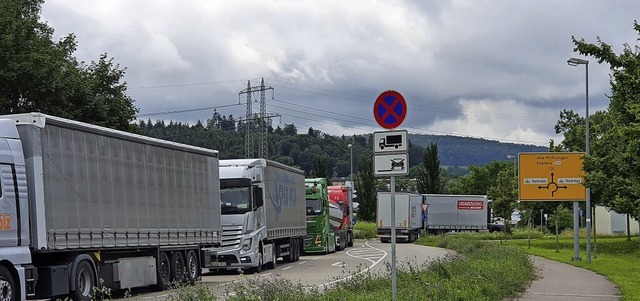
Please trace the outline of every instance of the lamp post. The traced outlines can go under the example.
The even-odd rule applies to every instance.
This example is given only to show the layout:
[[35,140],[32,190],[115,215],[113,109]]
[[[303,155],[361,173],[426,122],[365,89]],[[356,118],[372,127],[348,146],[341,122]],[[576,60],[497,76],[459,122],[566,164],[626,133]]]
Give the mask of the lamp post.
[[[589,131],[589,100],[588,77],[588,67],[589,61],[587,60],[576,58],[571,58],[566,62],[571,66],[585,65],[585,74],[586,90],[585,94],[586,100],[586,107],[585,128],[586,126],[585,135],[585,151],[587,158],[590,154]],[[587,263],[590,264],[591,262],[591,214],[590,193],[590,189],[588,186],[586,189],[586,229]]]
[[354,203],[353,197],[353,193],[355,190],[355,184],[353,181],[353,145],[348,143],[348,147],[350,151],[350,170],[351,194],[351,199],[349,202],[349,209],[351,221],[350,221],[353,228],[353,216],[354,218],[353,211],[353,201]]
[[516,156],[514,155],[507,155],[507,159],[515,159],[513,160],[514,168],[513,167],[514,171],[513,173],[515,179],[516,176],[516,167],[517,169],[516,163],[516,159],[515,161]]

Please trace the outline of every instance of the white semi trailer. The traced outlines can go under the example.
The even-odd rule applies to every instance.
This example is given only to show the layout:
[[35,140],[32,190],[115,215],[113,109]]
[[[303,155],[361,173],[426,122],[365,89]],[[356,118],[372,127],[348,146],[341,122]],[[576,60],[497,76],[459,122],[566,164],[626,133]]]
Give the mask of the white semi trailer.
[[483,195],[460,195],[438,194],[424,194],[424,202],[428,205],[427,222],[428,232],[432,234],[442,234],[448,232],[461,232],[470,231],[475,232],[488,230],[488,224],[489,214],[487,197]]
[[276,162],[264,159],[237,159],[235,160],[220,160],[222,216],[222,237],[221,246],[216,249],[217,256],[210,264],[212,270],[241,270],[249,272],[259,272],[264,268],[275,268],[279,257],[289,262],[298,261],[304,247],[304,239],[307,233],[304,171]]
[[211,249],[219,244],[220,223],[218,151],[210,150],[151,138],[38,113],[0,116],[0,286],[3,300],[17,300],[51,298],[67,296],[74,300],[91,300],[94,296],[94,289],[101,279],[104,286],[114,289],[151,286],[163,291],[173,281],[197,281],[203,263],[215,255]]
[[[395,192],[395,221],[396,239],[408,242],[414,242],[419,236],[420,230],[422,226],[422,203],[423,199],[422,195],[402,192]],[[391,242],[391,221],[391,194],[388,192],[379,192],[377,196],[377,232],[378,236],[382,242]]]

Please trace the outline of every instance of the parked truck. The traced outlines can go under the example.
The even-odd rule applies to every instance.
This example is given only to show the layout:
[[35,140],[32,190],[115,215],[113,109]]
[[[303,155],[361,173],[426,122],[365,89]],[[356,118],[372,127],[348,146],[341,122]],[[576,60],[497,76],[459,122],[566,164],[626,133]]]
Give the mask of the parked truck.
[[222,221],[222,242],[220,247],[216,249],[217,255],[212,270],[241,270],[249,272],[260,272],[263,268],[275,268],[279,257],[289,262],[298,261],[303,249],[304,239],[307,233],[305,216],[304,171],[265,159],[220,160],[220,174]]
[[0,116],[0,215],[3,221],[0,236],[0,289],[2,300],[42,299],[67,296],[73,300],[91,300],[98,284],[113,289],[152,286],[159,290],[166,289],[172,281],[197,281],[202,266],[213,257],[212,248],[219,244],[220,218],[218,151],[170,142],[37,113]]
[[[354,240],[352,218],[352,213],[350,209],[350,205],[353,201],[352,196],[353,195],[351,186],[329,186],[328,189],[329,202],[340,209],[342,214],[338,225],[333,226],[335,229],[337,242],[336,243],[336,248],[340,250],[353,246]],[[337,223],[337,215],[335,218]]]
[[[423,199],[422,195],[403,192],[395,192],[395,209],[396,241],[413,242],[418,238],[422,227],[422,205]],[[391,192],[379,192],[377,196],[377,232],[378,236],[382,242],[390,242],[392,233],[391,228]]]
[[[337,206],[328,201],[327,178],[313,178],[305,180],[306,213],[307,231],[304,248],[305,253],[321,253],[328,254],[336,251],[336,236],[335,229],[340,223],[343,213]],[[332,221],[334,224],[333,228],[331,225]]]
[[446,232],[455,232],[488,230],[490,212],[488,210],[488,201],[486,196],[482,195],[457,195],[435,194],[424,194],[424,203],[428,205],[427,220],[427,229],[430,234],[442,234]]

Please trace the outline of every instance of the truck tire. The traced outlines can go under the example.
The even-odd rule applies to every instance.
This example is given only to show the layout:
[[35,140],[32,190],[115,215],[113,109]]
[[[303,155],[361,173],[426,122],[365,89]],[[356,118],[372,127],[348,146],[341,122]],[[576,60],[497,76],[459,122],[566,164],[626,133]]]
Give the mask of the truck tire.
[[338,240],[336,244],[335,245],[335,249],[336,251],[340,251],[343,250],[343,239],[342,235],[338,235],[337,238]]
[[158,291],[163,291],[168,289],[170,285],[171,269],[171,264],[169,258],[165,252],[159,252],[158,257],[157,268],[156,266],[157,272],[157,283],[154,288]]
[[354,243],[354,239],[353,234],[351,231],[349,234],[348,232],[348,241],[347,246],[349,247],[353,247]]
[[171,281],[177,283],[182,282],[186,280],[185,273],[186,275],[186,266],[184,257],[181,251],[176,251],[171,255],[170,276]]
[[191,284],[195,284],[198,278],[199,274],[200,267],[196,253],[194,250],[188,250],[186,254],[186,280]]
[[294,238],[290,238],[289,241],[289,254],[285,256],[283,256],[283,260],[287,262],[294,262],[295,260],[295,243],[296,239]]
[[302,251],[301,247],[302,243],[302,239],[298,238],[297,238],[295,239],[294,240],[295,245],[294,249],[295,257],[294,261],[296,262],[299,261]]
[[16,301],[17,297],[16,295],[18,292],[14,279],[9,270],[5,266],[0,266],[0,300]]
[[75,301],[88,301],[92,300],[94,289],[96,285],[96,281],[91,263],[87,260],[83,260],[78,263],[76,268],[73,272],[75,275],[75,283],[73,283],[74,289],[69,295],[70,298]]
[[268,263],[264,266],[268,269],[275,269],[277,265],[277,258],[276,249],[277,247],[274,243],[272,250],[271,262]]
[[257,257],[258,263],[259,264],[255,267],[249,269],[249,272],[252,273],[259,273],[262,271],[263,259],[263,251],[262,244],[260,244],[259,248],[259,252]]

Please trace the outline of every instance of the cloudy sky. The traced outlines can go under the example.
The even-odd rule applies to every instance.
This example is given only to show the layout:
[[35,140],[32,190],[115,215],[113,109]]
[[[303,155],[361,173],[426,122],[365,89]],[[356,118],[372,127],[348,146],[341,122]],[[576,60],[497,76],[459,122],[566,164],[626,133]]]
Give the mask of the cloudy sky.
[[[565,61],[572,56],[584,58],[573,52],[572,35],[594,43],[599,36],[619,53],[624,43],[635,45],[638,37],[632,26],[640,7],[639,1],[513,1],[509,0],[475,1],[217,1],[46,0],[41,17],[56,30],[56,39],[74,32],[79,44],[76,58],[87,61],[96,60],[100,53],[106,53],[127,70],[125,78],[141,118],[172,120],[192,123],[210,117],[215,107],[221,114],[242,117],[246,110],[246,95],[239,95],[250,79],[252,86],[259,85],[261,77],[274,90],[267,92],[267,111],[281,116],[274,119],[274,126],[294,123],[302,133],[310,127],[335,135],[381,131],[373,116],[373,102],[385,90],[398,90],[407,101],[408,115],[400,128],[416,133],[473,137],[508,142],[548,146],[549,139],[562,140],[552,129],[562,109],[570,109],[585,115],[585,67],[569,67]],[[590,113],[608,106],[609,67],[591,60],[589,67]],[[260,105],[253,103],[255,113]]]

